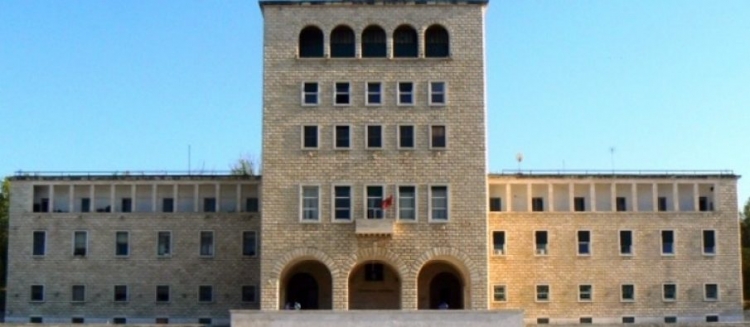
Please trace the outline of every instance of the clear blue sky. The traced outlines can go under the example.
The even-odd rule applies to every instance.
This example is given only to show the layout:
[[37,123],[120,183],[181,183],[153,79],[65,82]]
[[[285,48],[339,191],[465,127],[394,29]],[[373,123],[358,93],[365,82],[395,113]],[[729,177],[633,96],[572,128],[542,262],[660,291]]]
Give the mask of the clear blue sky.
[[[740,180],[740,203],[750,196],[750,38],[750,1],[629,0],[625,1],[526,1],[494,0],[489,6],[486,18],[489,170],[516,169],[515,154],[524,152],[523,169],[613,169],[643,169],[731,169],[748,177]],[[193,169],[225,170],[243,154],[261,156],[262,18],[256,1],[28,1],[0,0],[0,129],[3,140],[0,150],[0,175],[11,175],[17,170],[187,170],[190,144]]]

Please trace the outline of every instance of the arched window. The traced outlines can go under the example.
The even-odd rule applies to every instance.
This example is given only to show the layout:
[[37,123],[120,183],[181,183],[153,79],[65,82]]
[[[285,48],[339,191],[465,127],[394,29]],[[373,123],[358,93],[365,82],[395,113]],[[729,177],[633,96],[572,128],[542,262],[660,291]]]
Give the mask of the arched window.
[[386,34],[384,30],[378,26],[373,25],[366,27],[362,33],[362,57],[387,57],[386,48]]
[[301,31],[299,37],[299,57],[305,58],[316,57],[323,57],[323,45],[324,41],[323,32],[318,28],[314,26],[308,26]]
[[330,56],[334,58],[349,57],[355,57],[355,35],[351,28],[342,25],[337,27],[331,32],[330,43]]
[[428,28],[425,33],[425,57],[448,57],[450,54],[449,37],[448,33],[445,28],[439,25],[433,25]]
[[393,39],[394,45],[394,57],[418,57],[418,40],[417,33],[411,26],[402,25],[394,31]]

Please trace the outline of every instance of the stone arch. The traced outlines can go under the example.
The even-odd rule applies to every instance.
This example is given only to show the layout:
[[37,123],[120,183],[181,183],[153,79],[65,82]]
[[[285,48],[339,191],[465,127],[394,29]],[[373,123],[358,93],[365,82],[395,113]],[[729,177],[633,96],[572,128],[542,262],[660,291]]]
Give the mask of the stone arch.
[[279,279],[286,268],[294,265],[294,264],[302,261],[311,260],[319,261],[328,268],[332,276],[336,276],[339,274],[339,270],[333,259],[324,252],[314,248],[298,248],[300,249],[295,249],[286,253],[276,260],[270,272],[270,278]]
[[471,302],[472,285],[480,280],[480,273],[471,259],[464,253],[454,248],[442,247],[429,250],[418,257],[415,261],[411,272],[415,278],[417,294],[417,303],[419,309],[437,308],[437,303],[431,303],[434,302],[433,278],[446,277],[451,277],[446,275],[452,275],[456,278],[450,278],[454,285],[448,290],[451,295],[447,296],[452,300],[446,301],[451,303],[450,308],[463,309],[471,309]]
[[450,35],[447,29],[442,24],[431,24],[424,32],[425,57],[450,57]]
[[348,279],[348,276],[355,267],[367,261],[382,261],[392,266],[396,270],[402,282],[409,272],[408,266],[394,253],[383,248],[370,247],[372,248],[367,248],[361,249],[347,258],[345,275]]
[[440,247],[427,250],[415,260],[410,272],[411,274],[416,276],[424,265],[431,261],[439,260],[448,262],[456,266],[456,267],[467,280],[467,285],[479,280],[480,280],[479,272],[476,266],[466,254],[457,249],[448,247]]

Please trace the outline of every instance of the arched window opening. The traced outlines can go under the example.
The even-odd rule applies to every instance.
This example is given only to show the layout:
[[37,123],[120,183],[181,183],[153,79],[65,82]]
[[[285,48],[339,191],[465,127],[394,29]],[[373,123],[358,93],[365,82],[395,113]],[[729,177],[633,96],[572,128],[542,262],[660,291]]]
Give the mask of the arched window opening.
[[330,53],[332,58],[353,57],[355,56],[355,37],[354,33],[351,28],[344,26],[338,26],[331,32],[330,45]]
[[304,58],[323,57],[323,46],[324,40],[323,33],[318,27],[310,26],[305,28],[300,32],[299,39],[299,57]]
[[418,41],[417,32],[412,28],[408,26],[403,25],[394,30],[394,57],[418,57]]
[[368,58],[381,57],[387,57],[386,42],[386,35],[385,31],[381,28],[377,26],[369,26],[363,31],[362,36],[362,57]]
[[446,29],[439,25],[433,25],[426,30],[425,35],[425,57],[448,57],[450,54],[449,37],[448,33]]

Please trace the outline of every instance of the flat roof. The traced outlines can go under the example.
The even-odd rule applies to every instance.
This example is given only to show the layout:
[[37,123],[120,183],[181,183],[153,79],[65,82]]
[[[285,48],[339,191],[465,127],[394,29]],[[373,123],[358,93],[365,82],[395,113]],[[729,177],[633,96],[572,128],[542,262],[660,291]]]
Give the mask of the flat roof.
[[560,179],[569,178],[573,179],[577,178],[614,179],[738,179],[742,176],[736,174],[731,170],[504,170],[498,173],[490,173],[488,178],[515,178],[534,179],[555,178]]
[[261,8],[268,5],[327,5],[338,4],[361,5],[400,5],[404,4],[427,5],[463,4],[474,5],[485,5],[489,3],[489,0],[260,0],[259,4]]
[[146,181],[164,181],[171,180],[175,181],[179,180],[190,181],[259,181],[262,177],[258,175],[241,174],[237,174],[229,172],[202,172],[198,171],[194,172],[154,171],[32,171],[19,171],[9,178],[12,181],[137,181],[141,180]]

